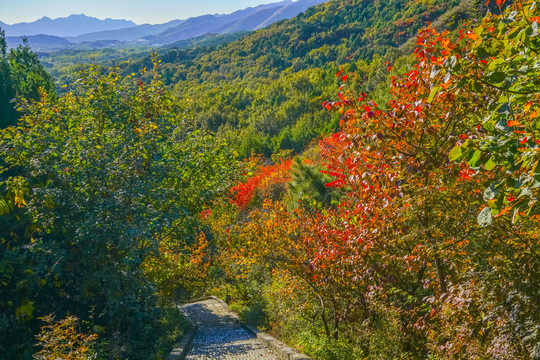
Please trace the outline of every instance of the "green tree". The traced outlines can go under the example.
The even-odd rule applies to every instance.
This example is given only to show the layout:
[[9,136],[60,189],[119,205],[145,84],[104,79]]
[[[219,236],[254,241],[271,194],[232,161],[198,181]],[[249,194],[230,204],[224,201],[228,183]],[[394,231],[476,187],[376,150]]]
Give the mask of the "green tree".
[[0,29],[0,128],[4,128],[13,123],[13,121],[17,116],[14,106],[11,100],[15,97],[15,95],[12,83],[7,50],[7,45],[5,39],[5,32]]
[[39,100],[41,96],[41,89],[51,96],[55,95],[55,87],[53,79],[40,62],[36,53],[32,51],[26,38],[23,38],[23,43],[16,48],[10,50],[9,56],[10,74],[14,88],[17,97],[24,100]]
[[[44,95],[40,101],[28,103],[20,126],[7,128],[0,133],[0,154],[11,171],[16,171],[20,177],[5,177],[1,187],[8,190],[8,185],[18,179],[27,183],[28,191],[25,201],[19,200],[27,220],[20,238],[16,241],[2,233],[2,246],[17,252],[1,252],[0,262],[7,256],[15,256],[15,261],[27,263],[28,269],[2,290],[2,295],[17,302],[12,308],[7,305],[1,308],[2,313],[13,316],[13,307],[29,319],[55,312],[58,317],[73,314],[101,330],[100,338],[109,340],[106,349],[110,357],[135,359],[144,358],[155,345],[160,316],[154,285],[145,275],[142,264],[147,257],[156,253],[162,240],[187,231],[207,202],[226,188],[226,179],[234,173],[232,156],[225,144],[191,128],[188,121],[177,116],[170,97],[163,89],[155,71],[147,84],[138,79],[121,79],[114,68],[109,71],[93,66],[82,73],[72,92],[56,101]],[[22,287],[17,282],[31,282],[34,286]]]
[[15,125],[19,115],[15,109],[16,105],[15,98],[23,102],[30,100],[38,100],[41,96],[41,91],[45,91],[50,96],[55,96],[55,86],[52,78],[40,62],[36,53],[31,50],[25,37],[23,40],[23,44],[14,49],[7,51],[7,45],[5,39],[5,32],[0,29],[0,128],[5,128],[11,125]]

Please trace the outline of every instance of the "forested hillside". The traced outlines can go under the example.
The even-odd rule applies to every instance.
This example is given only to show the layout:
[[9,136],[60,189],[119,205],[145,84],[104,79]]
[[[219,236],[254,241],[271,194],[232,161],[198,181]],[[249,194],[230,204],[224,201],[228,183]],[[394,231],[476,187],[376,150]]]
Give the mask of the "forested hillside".
[[[252,152],[269,155],[280,150],[301,151],[314,137],[333,130],[332,118],[321,110],[320,103],[330,97],[336,84],[333,75],[340,66],[346,66],[348,71],[358,71],[366,90],[373,90],[387,75],[378,71],[385,67],[379,57],[391,52],[389,58],[396,58],[396,49],[430,21],[434,21],[461,2],[457,0],[449,1],[436,0],[424,2],[399,0],[389,2],[356,0],[352,1],[331,1],[311,8],[296,18],[273,25],[266,29],[247,35],[239,40],[215,49],[210,48],[180,49],[160,53],[165,84],[174,87],[174,95],[182,101],[188,101],[198,125],[224,136],[244,158]],[[147,59],[120,65],[126,75],[148,65]]]
[[425,28],[416,39],[415,60],[407,72],[393,78],[386,91],[392,96],[387,106],[379,104],[368,95],[357,91],[355,80],[342,70],[336,74],[343,85],[333,99],[322,104],[328,111],[340,113],[340,129],[299,156],[270,165],[262,165],[231,190],[231,198],[211,208],[207,219],[222,249],[222,262],[229,292],[232,284],[245,318],[266,326],[318,359],[536,359],[540,356],[539,248],[538,167],[540,141],[538,137],[538,28],[540,13],[534,1],[519,1],[504,10],[500,1],[493,13],[452,33]]
[[[271,332],[316,360],[435,359],[521,360],[540,359],[539,191],[540,187],[540,71],[538,65],[540,11],[533,0],[481,4],[474,1],[387,1],[331,0],[295,17],[229,42],[184,48],[166,48],[150,56],[121,61],[111,66],[69,64],[79,53],[58,55],[66,67],[55,75],[64,82],[57,95],[47,72],[27,45],[8,51],[0,33],[0,106],[2,125],[0,132],[0,359],[157,359],[163,359],[188,326],[176,306],[201,295],[231,296],[231,306],[248,323]],[[116,54],[101,50],[103,58]]]

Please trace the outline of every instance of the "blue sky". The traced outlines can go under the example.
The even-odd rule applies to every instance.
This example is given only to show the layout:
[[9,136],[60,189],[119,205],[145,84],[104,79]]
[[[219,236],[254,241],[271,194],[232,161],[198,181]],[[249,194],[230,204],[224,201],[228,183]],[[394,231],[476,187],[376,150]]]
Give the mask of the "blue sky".
[[183,19],[193,16],[217,13],[228,13],[251,6],[276,2],[281,0],[82,0],[0,0],[0,21],[9,24],[20,22],[29,22],[45,16],[52,18],[63,17],[73,14],[83,14],[100,18],[114,18],[131,20],[138,24],[147,23],[161,23],[175,19]]

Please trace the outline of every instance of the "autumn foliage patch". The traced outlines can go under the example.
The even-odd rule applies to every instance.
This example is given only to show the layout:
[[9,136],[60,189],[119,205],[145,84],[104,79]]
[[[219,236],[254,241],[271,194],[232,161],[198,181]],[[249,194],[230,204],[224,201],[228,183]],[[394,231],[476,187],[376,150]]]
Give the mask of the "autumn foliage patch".
[[[540,91],[538,8],[534,1],[517,1],[503,11],[503,2],[496,2],[500,10],[477,23],[467,24],[456,34],[428,27],[419,32],[414,53],[415,65],[405,74],[393,78],[389,91],[392,98],[386,106],[380,106],[363,93],[356,93],[355,74],[346,75],[343,69],[336,74],[343,82],[336,100],[322,103],[324,108],[340,115],[340,131],[319,142],[319,160],[325,174],[334,178],[325,185],[343,195],[331,205],[289,206],[287,197],[265,200],[263,208],[251,211],[249,222],[240,228],[238,253],[272,269],[275,283],[282,284],[280,301],[295,309],[304,327],[323,333],[333,345],[343,341],[362,353],[356,357],[366,359],[398,358],[404,354],[413,358],[464,359],[533,359],[540,355],[540,304],[536,285],[540,280],[538,266],[540,246],[538,233],[539,209],[537,203],[540,175],[539,129]],[[269,167],[235,189],[238,206],[247,204],[264,179],[287,180],[286,168]],[[282,328],[292,327],[292,321],[275,320]],[[302,295],[295,293],[299,287],[305,288]],[[298,305],[299,297],[308,305]],[[392,339],[392,345],[380,338]]]
[[251,201],[257,191],[266,191],[271,185],[280,184],[284,184],[290,180],[290,176],[289,171],[293,160],[287,159],[273,165],[264,165],[260,167],[258,171],[244,182],[240,183],[230,190],[232,196],[231,203],[235,204],[241,209],[245,209]]

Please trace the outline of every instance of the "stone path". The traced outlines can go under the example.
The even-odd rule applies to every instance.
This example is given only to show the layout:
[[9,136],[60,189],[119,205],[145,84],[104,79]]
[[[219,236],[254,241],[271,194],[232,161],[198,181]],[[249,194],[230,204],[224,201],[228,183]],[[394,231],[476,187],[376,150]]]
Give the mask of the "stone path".
[[238,318],[225,304],[216,299],[211,299],[184,306],[181,310],[199,327],[194,338],[190,349],[185,358],[187,360],[215,360],[219,359],[228,360],[278,360],[278,357],[274,355],[271,351],[260,343],[255,336],[240,326]]

